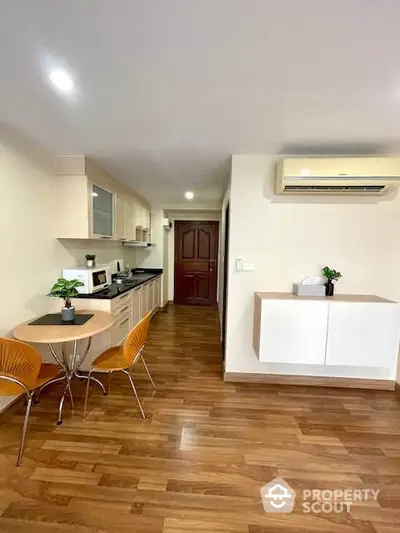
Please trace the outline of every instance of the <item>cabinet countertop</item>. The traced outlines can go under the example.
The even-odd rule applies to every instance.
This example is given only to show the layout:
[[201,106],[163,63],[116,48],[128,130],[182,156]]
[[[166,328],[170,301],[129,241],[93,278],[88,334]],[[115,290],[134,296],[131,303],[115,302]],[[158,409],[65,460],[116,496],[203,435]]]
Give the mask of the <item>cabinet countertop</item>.
[[309,296],[299,296],[292,293],[276,292],[256,292],[255,296],[261,299],[271,299],[275,300],[279,299],[286,300],[306,300],[329,301],[344,302],[367,303],[397,303],[397,302],[379,297],[374,295],[345,294],[336,294],[333,296],[328,297],[324,296],[323,297]]
[[82,299],[105,300],[109,300],[113,299],[146,283],[158,277],[162,274],[162,270],[158,271],[154,271],[155,269],[152,272],[148,271],[142,273],[139,278],[134,277],[138,275],[133,275],[129,283],[121,284],[113,283],[107,288],[103,290],[96,293],[90,294],[79,294],[74,298]]

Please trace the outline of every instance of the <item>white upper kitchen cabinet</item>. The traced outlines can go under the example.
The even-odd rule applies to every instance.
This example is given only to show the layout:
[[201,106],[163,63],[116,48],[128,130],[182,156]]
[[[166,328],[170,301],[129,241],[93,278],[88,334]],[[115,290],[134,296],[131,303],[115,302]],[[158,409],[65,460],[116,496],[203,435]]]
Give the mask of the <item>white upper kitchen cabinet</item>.
[[92,206],[91,213],[92,217],[91,224],[91,233],[93,237],[112,239],[114,236],[114,196],[113,192],[95,184],[91,184],[91,190]]
[[136,227],[143,230],[148,231],[150,227],[150,211],[141,205],[137,204],[135,205],[136,217]]
[[136,227],[137,207],[134,201],[128,198],[126,206],[126,224],[127,240],[136,240],[137,236],[136,235]]
[[150,212],[144,207],[145,203],[129,187],[113,178],[89,159],[84,156],[58,156],[55,162],[55,185],[57,193],[57,207],[54,218],[58,238],[87,239],[136,240],[136,229],[139,224],[144,228],[147,224],[144,212]]
[[142,207],[142,222],[143,228],[145,231],[149,231],[150,227],[150,212],[146,208]]
[[115,224],[115,235],[117,240],[123,241],[127,240],[128,230],[128,219],[127,200],[122,196],[117,194],[116,196],[115,209],[116,207]]
[[331,303],[329,317],[329,324],[326,355],[326,364],[331,365],[392,368],[399,347],[399,304],[392,302],[342,302],[336,301]]
[[262,299],[260,309],[260,329],[258,354],[260,362],[277,363],[324,364],[329,303],[325,301],[306,300]]

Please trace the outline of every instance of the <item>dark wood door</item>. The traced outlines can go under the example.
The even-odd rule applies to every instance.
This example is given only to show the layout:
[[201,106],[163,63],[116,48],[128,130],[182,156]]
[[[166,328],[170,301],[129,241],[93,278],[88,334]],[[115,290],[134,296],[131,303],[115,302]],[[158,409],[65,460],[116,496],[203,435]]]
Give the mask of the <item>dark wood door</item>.
[[212,305],[217,303],[217,270],[219,222],[213,221],[197,222],[189,221],[175,221],[175,281],[174,302],[180,304],[201,304]]

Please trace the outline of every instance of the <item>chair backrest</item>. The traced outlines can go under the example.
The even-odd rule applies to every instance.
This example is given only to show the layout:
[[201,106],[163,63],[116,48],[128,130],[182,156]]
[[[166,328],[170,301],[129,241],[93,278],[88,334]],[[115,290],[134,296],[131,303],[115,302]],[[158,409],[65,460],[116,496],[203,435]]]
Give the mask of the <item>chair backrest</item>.
[[14,378],[21,382],[28,388],[32,388],[36,383],[41,367],[41,358],[39,353],[31,346],[23,342],[17,340],[6,338],[0,338],[0,377],[3,376]]
[[133,364],[137,355],[141,350],[145,344],[147,340],[148,331],[150,323],[151,314],[149,312],[131,331],[127,337],[124,343],[123,348],[123,353],[126,360],[129,365]]

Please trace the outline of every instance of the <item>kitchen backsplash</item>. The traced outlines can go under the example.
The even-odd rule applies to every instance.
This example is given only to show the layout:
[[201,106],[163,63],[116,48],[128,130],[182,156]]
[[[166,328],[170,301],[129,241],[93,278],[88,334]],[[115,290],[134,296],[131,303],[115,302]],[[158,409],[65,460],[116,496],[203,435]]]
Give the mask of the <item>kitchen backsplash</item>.
[[125,247],[117,242],[109,242],[90,240],[59,240],[59,242],[65,249],[69,257],[70,263],[65,265],[65,268],[85,265],[85,254],[96,254],[96,265],[107,264],[120,258],[123,259],[125,265],[129,264],[132,268],[136,266],[136,250],[132,247]]

